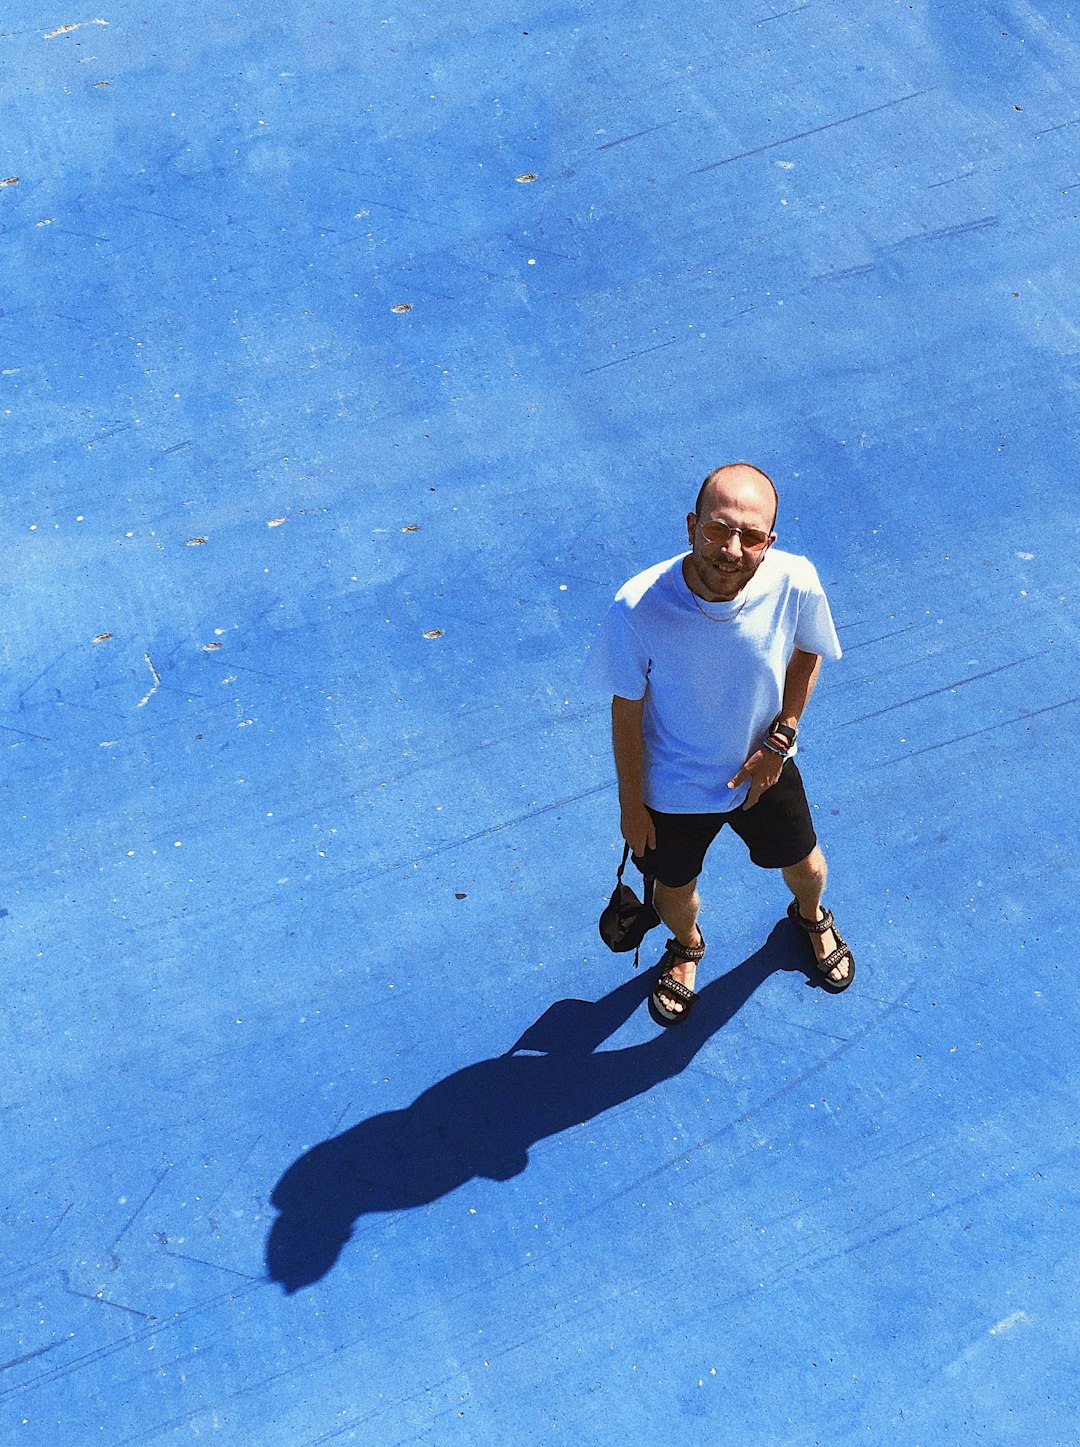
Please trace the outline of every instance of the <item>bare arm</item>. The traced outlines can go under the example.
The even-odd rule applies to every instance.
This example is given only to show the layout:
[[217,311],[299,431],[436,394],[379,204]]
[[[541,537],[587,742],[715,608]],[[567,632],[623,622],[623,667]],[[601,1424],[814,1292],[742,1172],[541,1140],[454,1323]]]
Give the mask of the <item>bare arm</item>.
[[[822,661],[821,656],[794,649],[786,671],[784,689],[779,721],[795,729],[808,703],[818,677]],[[750,780],[750,791],[742,808],[747,809],[757,803],[762,793],[778,781],[783,767],[783,759],[763,748],[759,748],[750,755],[739,772],[728,782],[728,788],[735,788],[746,780]]]
[[819,675],[822,661],[821,656],[794,649],[785,676],[785,684],[779,721],[791,727],[796,727],[809,701]]
[[639,858],[646,849],[655,847],[655,828],[643,800],[644,744],[642,725],[644,699],[630,700],[615,695],[612,700],[612,738],[619,792],[621,833]]

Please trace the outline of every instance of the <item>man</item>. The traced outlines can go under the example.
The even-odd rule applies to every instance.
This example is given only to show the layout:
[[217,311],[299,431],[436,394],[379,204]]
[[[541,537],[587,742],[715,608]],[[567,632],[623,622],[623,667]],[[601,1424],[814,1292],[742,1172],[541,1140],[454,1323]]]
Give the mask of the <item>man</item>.
[[654,1019],[665,1027],[685,1021],[693,1004],[696,967],[706,948],[699,929],[697,880],[707,849],[726,822],[743,838],[756,865],[780,870],[794,897],[788,912],[812,944],[817,978],[829,991],[844,991],[854,978],[854,958],[821,903],[827,873],[794,757],[798,724],[812,693],[823,659],[842,656],[829,608],[814,567],[807,559],[774,549],[777,493],[766,473],[741,462],[711,471],[687,520],[690,551],[640,573],[619,591],[589,657],[586,675],[612,693],[612,726],[622,833],[643,873],[655,877],[654,906],[671,933],[648,1004]]

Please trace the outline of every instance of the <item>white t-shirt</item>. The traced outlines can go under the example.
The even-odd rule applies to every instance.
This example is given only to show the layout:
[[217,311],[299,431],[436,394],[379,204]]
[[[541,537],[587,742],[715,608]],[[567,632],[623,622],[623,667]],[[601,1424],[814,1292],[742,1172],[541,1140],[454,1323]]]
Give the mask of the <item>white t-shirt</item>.
[[806,558],[771,548],[733,603],[709,603],[690,592],[682,571],[683,554],[639,573],[621,588],[605,618],[585,664],[585,681],[628,700],[644,699],[643,730],[645,744],[644,801],[657,810],[670,813],[727,812],[744,803],[750,784],[729,791],[727,783],[760,744],[769,725],[780,710],[786,670],[794,649],[838,660],[841,651],[828,603],[813,565]]

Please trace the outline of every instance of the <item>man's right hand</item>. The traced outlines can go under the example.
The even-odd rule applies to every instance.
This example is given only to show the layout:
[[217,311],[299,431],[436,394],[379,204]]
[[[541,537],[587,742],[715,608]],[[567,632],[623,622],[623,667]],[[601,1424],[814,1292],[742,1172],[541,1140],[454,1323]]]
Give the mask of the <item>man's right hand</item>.
[[656,844],[655,826],[649,811],[642,802],[630,805],[622,805],[621,810],[620,827],[623,838],[629,844],[634,855],[641,858],[647,849],[654,849]]

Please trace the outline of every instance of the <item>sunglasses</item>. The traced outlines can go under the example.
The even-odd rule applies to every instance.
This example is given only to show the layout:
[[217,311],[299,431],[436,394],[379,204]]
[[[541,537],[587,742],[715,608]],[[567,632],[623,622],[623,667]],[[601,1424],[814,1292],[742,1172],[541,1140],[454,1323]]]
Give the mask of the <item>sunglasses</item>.
[[758,553],[764,550],[770,541],[772,535],[753,529],[742,529],[729,526],[721,522],[698,522],[696,532],[708,542],[719,545],[725,545],[733,535],[739,534],[741,550],[750,553]]

